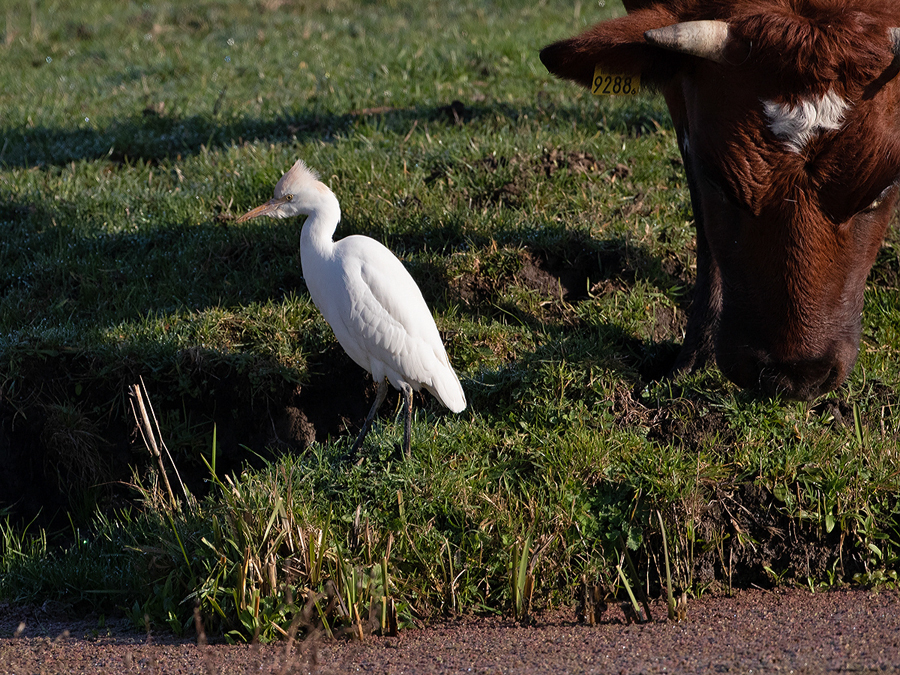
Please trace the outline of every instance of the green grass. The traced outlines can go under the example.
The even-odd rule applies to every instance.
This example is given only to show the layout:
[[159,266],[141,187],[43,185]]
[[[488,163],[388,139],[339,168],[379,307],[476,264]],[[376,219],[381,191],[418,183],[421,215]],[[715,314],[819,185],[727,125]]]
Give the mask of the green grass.
[[[712,368],[672,382],[658,382],[680,345],[695,263],[689,196],[667,112],[661,98],[599,99],[547,75],[536,54],[542,45],[623,11],[621,7],[477,0],[453,4],[364,0],[128,3],[47,1],[17,2],[0,15],[0,410],[9,465],[28,487],[5,482],[10,518],[0,521],[0,597],[20,603],[55,599],[183,629],[192,625],[195,603],[208,626],[237,638],[275,639],[311,617],[342,630],[372,609],[376,631],[457,611],[527,612],[574,600],[582,583],[627,599],[618,570],[627,549],[638,568],[631,590],[662,594],[664,530],[676,588],[692,593],[764,583],[772,575],[791,583],[896,583],[900,545],[900,463],[898,253],[892,232],[869,281],[859,364],[843,388],[814,405],[768,400],[738,390]],[[299,265],[299,222],[260,220],[237,225],[233,218],[268,198],[280,174],[299,156],[320,172],[342,202],[340,236],[360,232],[384,242],[404,260],[432,308],[471,405],[461,416],[448,415],[432,398],[417,398],[412,460],[401,459],[402,429],[386,404],[357,464],[346,456],[367,403],[363,375],[342,353],[307,294]],[[167,444],[198,501],[171,514],[160,498],[151,459],[135,436],[127,391],[141,376],[147,384]],[[296,409],[316,428],[316,439],[296,431]]]

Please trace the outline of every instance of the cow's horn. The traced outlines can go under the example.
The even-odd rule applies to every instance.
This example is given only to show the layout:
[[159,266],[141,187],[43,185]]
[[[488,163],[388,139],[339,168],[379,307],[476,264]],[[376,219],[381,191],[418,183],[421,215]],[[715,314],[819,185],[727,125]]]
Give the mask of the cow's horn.
[[900,57],[900,28],[894,27],[889,29],[889,34],[891,38],[893,45],[893,50],[896,56]]
[[[729,39],[729,28],[727,22],[711,20],[702,20],[679,23],[656,29],[649,30],[644,33],[646,39],[657,46],[711,60],[720,63],[726,63],[725,54],[725,49]],[[896,43],[896,33],[892,33]]]

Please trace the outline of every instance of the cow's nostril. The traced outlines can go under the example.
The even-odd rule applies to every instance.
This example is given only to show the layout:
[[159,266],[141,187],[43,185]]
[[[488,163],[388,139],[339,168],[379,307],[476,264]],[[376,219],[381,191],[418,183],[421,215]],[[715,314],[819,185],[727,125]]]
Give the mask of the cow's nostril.
[[811,400],[840,386],[855,362],[855,351],[837,349],[823,357],[785,361],[775,360],[766,351],[747,348],[740,348],[726,351],[720,349],[717,353],[718,365],[730,380],[742,387],[755,389],[767,395],[797,400]]
[[789,399],[800,400],[811,400],[836,388],[843,381],[846,368],[843,364],[831,358],[785,363],[768,363],[760,366],[759,375],[760,389],[770,395],[779,395]]

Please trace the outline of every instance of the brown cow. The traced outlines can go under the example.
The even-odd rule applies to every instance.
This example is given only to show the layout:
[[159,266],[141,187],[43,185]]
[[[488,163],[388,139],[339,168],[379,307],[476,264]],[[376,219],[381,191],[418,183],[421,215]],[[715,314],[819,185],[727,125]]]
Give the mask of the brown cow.
[[674,371],[697,368],[714,357],[723,373],[738,385],[805,400],[839,387],[852,369],[858,353],[865,281],[883,239],[900,190],[900,29],[900,0],[624,0],[629,15],[602,23],[575,37],[547,46],[541,53],[542,62],[554,74],[590,87],[598,64],[607,72],[634,74],[663,93],[676,130],[690,188],[697,233],[697,283],[685,340]]

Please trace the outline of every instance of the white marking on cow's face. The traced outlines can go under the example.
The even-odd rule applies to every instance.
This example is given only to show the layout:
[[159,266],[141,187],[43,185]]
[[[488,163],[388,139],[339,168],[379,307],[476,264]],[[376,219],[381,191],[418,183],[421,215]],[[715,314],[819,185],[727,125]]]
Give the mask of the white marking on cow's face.
[[763,101],[764,109],[771,131],[786,144],[791,151],[800,153],[814,136],[824,131],[836,130],[840,128],[850,104],[832,91],[818,99],[804,100],[795,106],[771,101]]

